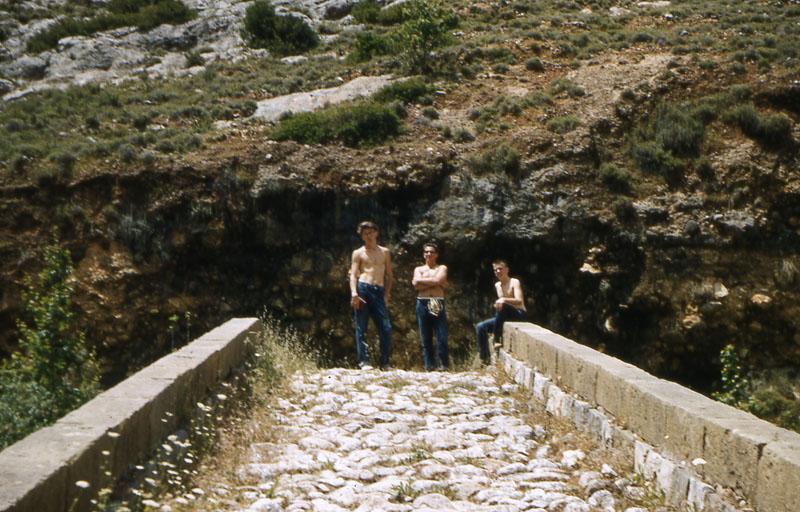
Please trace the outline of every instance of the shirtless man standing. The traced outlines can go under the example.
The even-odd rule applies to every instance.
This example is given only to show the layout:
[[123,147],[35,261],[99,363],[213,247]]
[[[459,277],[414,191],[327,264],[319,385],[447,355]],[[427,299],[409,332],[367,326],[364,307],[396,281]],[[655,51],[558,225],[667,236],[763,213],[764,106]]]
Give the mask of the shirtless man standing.
[[373,319],[379,332],[380,344],[380,366],[383,370],[389,366],[391,327],[387,306],[390,299],[392,284],[392,267],[390,253],[388,249],[377,244],[378,228],[374,222],[364,221],[359,224],[357,231],[365,244],[352,253],[350,273],[351,306],[354,313],[357,360],[359,368],[367,370],[371,369],[366,338],[369,316]]
[[493,333],[495,339],[502,338],[504,321],[521,321],[525,319],[526,309],[521,284],[518,279],[510,277],[508,263],[503,260],[495,260],[492,265],[494,275],[498,280],[495,284],[495,288],[498,299],[493,303],[496,313],[494,317],[483,321],[476,325],[476,332],[479,351],[481,359],[484,364],[489,364],[491,359],[488,341],[488,334]]
[[[416,313],[420,334],[424,367],[428,371],[436,369],[445,370],[449,367],[447,319],[444,295],[444,291],[447,286],[447,267],[437,262],[439,253],[437,245],[431,241],[423,245],[423,256],[425,264],[415,268],[412,284],[417,291]],[[438,365],[433,351],[432,339],[435,330],[437,341]]]

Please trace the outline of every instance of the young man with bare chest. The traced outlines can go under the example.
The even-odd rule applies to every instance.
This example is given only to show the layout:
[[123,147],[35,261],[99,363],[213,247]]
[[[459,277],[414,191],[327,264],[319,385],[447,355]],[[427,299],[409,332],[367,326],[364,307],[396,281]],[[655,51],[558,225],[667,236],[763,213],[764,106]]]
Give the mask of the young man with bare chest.
[[377,244],[378,228],[374,222],[364,221],[359,224],[357,231],[365,245],[352,252],[350,276],[351,306],[353,310],[355,326],[355,338],[358,367],[364,369],[371,369],[366,336],[369,318],[372,318],[379,332],[380,346],[379,364],[381,368],[388,368],[391,345],[391,326],[387,306],[390,299],[392,284],[392,264],[389,250]]
[[[448,285],[447,278],[447,266],[438,263],[439,250],[437,245],[431,241],[423,245],[423,256],[425,264],[415,268],[412,284],[417,291],[416,314],[420,334],[424,367],[428,372],[435,369],[446,370],[449,366],[447,319],[445,303],[445,289]],[[435,331],[437,342],[437,349],[434,355],[432,340]],[[436,361],[438,355],[438,364]]]
[[517,278],[510,277],[508,263],[504,260],[495,260],[492,265],[493,272],[497,280],[495,284],[495,290],[498,298],[493,305],[496,312],[494,317],[483,321],[476,325],[476,332],[479,352],[483,364],[490,364],[491,357],[488,336],[491,332],[496,339],[501,338],[505,321],[521,321],[525,319],[526,309],[521,283]]

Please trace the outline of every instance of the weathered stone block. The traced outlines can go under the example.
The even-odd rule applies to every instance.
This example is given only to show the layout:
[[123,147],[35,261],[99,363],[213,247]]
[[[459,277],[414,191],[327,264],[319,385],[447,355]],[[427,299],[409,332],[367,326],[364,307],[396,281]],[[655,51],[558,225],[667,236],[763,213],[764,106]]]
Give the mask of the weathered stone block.
[[67,462],[78,453],[89,436],[83,439],[76,437],[65,439],[60,435],[58,429],[51,426],[40,430],[0,452],[0,510],[18,512],[29,511],[54,512],[63,510],[66,500],[68,472]]
[[654,378],[643,370],[614,358],[609,357],[605,362],[602,367],[598,369],[594,402],[615,418],[622,427],[629,424],[632,417],[638,414],[635,407],[629,401],[634,394],[633,388],[637,382],[650,380]]
[[796,441],[800,436],[740,411],[733,410],[729,416],[717,418],[705,418],[705,443],[703,458],[707,463],[698,468],[698,473],[712,481],[738,490],[748,497],[754,496],[760,480],[758,473],[762,452],[769,443],[784,441]]
[[800,441],[796,440],[768,443],[764,449],[758,468],[758,481],[754,499],[755,505],[760,512],[794,512],[800,508],[800,501],[798,497],[800,493]]
[[[550,332],[540,327],[530,324],[519,323],[508,326],[510,329],[517,330],[515,336],[519,336],[519,345],[526,344],[526,359],[519,359],[529,365],[535,370],[549,377],[556,375],[557,365],[557,354],[558,352],[556,348],[543,342],[540,338]],[[515,352],[514,357],[518,357]]]
[[606,365],[606,361],[610,358],[593,350],[579,345],[567,344],[562,343],[557,356],[557,373],[560,378],[561,385],[570,391],[575,393],[592,404],[596,404],[596,395],[597,381],[599,370]]
[[[86,450],[81,454],[82,464],[73,464],[74,480],[85,480],[97,484],[104,470],[111,471],[115,477],[125,473],[130,462],[130,454],[135,453],[146,454],[153,446],[154,441],[149,420],[152,398],[129,396],[122,397],[106,392],[59,420],[55,425],[63,427],[65,432],[88,430],[95,432],[95,441],[86,445]],[[109,452],[108,456],[100,454],[104,450]],[[109,437],[110,432],[114,433],[116,437]]]

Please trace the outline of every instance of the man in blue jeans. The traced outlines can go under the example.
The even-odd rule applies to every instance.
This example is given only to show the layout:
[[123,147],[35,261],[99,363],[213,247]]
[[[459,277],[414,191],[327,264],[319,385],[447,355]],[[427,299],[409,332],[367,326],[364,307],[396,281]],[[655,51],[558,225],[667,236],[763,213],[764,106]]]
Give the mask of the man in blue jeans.
[[526,311],[524,298],[520,281],[509,276],[509,266],[505,260],[498,259],[493,262],[492,266],[495,277],[499,280],[495,283],[495,288],[498,299],[493,303],[496,313],[494,317],[483,321],[476,325],[476,332],[479,351],[482,362],[488,365],[491,361],[491,354],[488,339],[489,333],[493,333],[495,339],[502,339],[503,325],[505,321],[521,321],[525,319]]
[[[417,291],[416,308],[416,315],[420,332],[423,361],[426,370],[446,370],[449,366],[449,358],[447,340],[447,320],[444,293],[447,283],[447,267],[437,262],[439,253],[438,246],[431,241],[423,245],[423,256],[425,264],[415,268],[412,284]],[[434,331],[437,339],[437,350],[435,355],[432,342]],[[438,363],[435,361],[438,354]]]
[[351,306],[353,310],[355,325],[355,337],[358,367],[370,371],[368,347],[366,340],[368,320],[371,316],[379,332],[380,344],[380,353],[379,364],[382,369],[388,368],[391,344],[391,325],[387,308],[391,293],[392,283],[392,269],[390,253],[388,249],[377,244],[378,228],[374,222],[364,221],[359,224],[357,231],[365,244],[352,252],[350,276]]

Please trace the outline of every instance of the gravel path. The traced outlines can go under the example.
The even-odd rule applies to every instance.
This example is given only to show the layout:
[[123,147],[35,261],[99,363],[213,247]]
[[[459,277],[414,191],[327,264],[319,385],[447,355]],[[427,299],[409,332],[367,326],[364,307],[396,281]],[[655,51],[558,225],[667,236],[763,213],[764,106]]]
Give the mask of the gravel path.
[[[309,375],[297,375],[292,382],[293,397],[278,400],[276,442],[251,445],[251,462],[238,470],[245,479],[258,481],[254,486],[223,490],[227,503],[249,511],[315,511],[319,512],[360,511],[482,511],[505,512],[530,511],[640,511],[648,509],[627,507],[635,498],[644,499],[644,490],[619,477],[611,466],[593,460],[577,447],[570,449],[569,442],[580,445],[575,434],[562,435],[557,440],[541,426],[523,421],[526,406],[514,396],[517,385],[497,385],[493,376],[485,373],[423,373],[400,371],[381,372],[332,369]],[[603,468],[592,472],[589,467]]]

